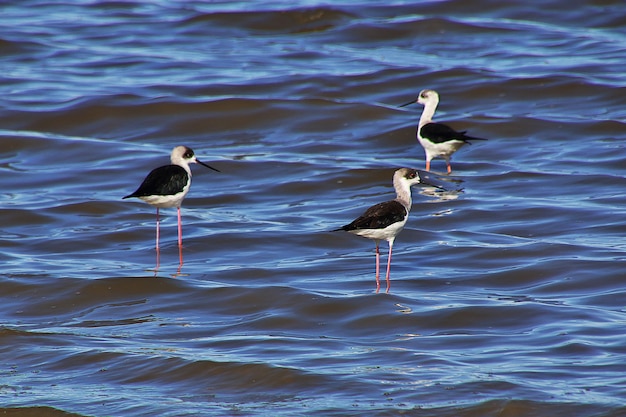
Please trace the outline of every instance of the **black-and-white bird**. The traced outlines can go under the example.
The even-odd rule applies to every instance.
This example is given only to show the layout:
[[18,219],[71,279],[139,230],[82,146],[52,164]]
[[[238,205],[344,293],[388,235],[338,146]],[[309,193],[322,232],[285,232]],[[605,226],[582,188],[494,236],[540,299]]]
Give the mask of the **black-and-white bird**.
[[159,208],[167,208],[176,207],[178,212],[178,245],[182,248],[182,227],[180,207],[190,188],[192,175],[190,167],[190,163],[197,163],[215,171],[220,172],[219,170],[208,165],[198,160],[194,154],[193,150],[185,146],[177,146],[172,150],[171,157],[171,164],[159,167],[151,171],[135,192],[124,197],[122,199],[136,197],[155,207],[156,207],[156,249],[159,250],[159,237],[160,231]]
[[419,171],[409,168],[402,168],[395,171],[393,178],[393,183],[396,193],[396,199],[374,205],[367,209],[362,215],[352,222],[334,231],[346,231],[375,241],[376,247],[376,293],[380,291],[380,259],[379,242],[384,239],[388,242],[389,250],[386,275],[387,293],[390,288],[390,269],[394,240],[406,224],[412,204],[411,191],[410,186],[421,183],[439,188],[442,188],[436,185],[428,182],[421,177]]
[[468,136],[465,131],[457,131],[446,125],[441,123],[434,122],[432,118],[439,102],[439,96],[436,91],[429,89],[424,89],[419,94],[417,100],[413,100],[400,106],[403,107],[414,103],[418,103],[424,105],[424,109],[420,118],[417,130],[417,139],[425,150],[426,160],[426,171],[430,171],[430,163],[433,158],[440,157],[444,158],[446,162],[448,175],[452,172],[450,161],[452,154],[466,144],[471,144],[470,140],[487,140],[482,138]]

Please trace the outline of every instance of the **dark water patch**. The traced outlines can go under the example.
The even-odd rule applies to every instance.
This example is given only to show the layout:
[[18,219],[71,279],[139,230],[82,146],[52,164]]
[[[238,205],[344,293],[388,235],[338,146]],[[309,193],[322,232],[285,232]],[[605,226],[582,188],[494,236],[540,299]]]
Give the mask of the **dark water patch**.
[[4,415],[16,417],[80,417],[84,414],[79,414],[71,413],[58,409],[51,407],[10,407],[6,408],[0,408],[0,412]]
[[250,33],[270,35],[283,34],[307,34],[326,31],[339,25],[346,20],[354,17],[351,13],[341,10],[329,8],[309,8],[300,9],[269,11],[258,10],[253,12],[218,12],[193,16],[185,20],[182,24],[186,33],[193,28],[200,31],[208,24],[217,26],[232,32],[235,28],[242,33],[250,34]]

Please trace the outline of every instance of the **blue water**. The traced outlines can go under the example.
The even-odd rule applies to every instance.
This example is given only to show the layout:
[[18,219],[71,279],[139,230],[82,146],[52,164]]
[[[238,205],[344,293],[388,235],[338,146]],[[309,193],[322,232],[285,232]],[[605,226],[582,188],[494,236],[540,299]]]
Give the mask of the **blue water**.
[[[621,3],[554,0],[538,6],[518,1],[346,2],[55,2],[31,0],[2,5],[0,107],[2,251],[0,257],[0,409],[7,414],[57,416],[309,415],[525,416],[626,416],[624,367],[626,218],[623,87],[626,40]],[[389,294],[374,292],[374,242],[332,230],[350,222],[372,204],[394,198],[391,177],[398,167],[424,168],[424,154],[414,135],[421,105],[398,108],[426,88],[436,89],[442,98],[435,119],[488,140],[463,147],[452,159],[453,175],[447,176],[443,160],[433,160],[431,175],[446,191],[415,186],[410,220],[395,242]],[[192,147],[199,159],[221,170],[220,174],[194,164],[192,188],[182,207],[184,248],[178,253],[175,209],[162,210],[160,257],[154,250],[155,210],[141,201],[123,200],[153,168],[167,163],[172,147],[182,144]]]

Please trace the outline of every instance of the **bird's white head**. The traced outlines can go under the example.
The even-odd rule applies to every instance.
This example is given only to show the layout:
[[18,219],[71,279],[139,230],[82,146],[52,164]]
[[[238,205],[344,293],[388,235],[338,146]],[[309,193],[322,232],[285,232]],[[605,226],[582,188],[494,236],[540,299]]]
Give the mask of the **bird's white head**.
[[421,178],[418,171],[414,169],[410,168],[401,168],[396,170],[394,174],[394,183],[401,183],[405,184],[410,187],[411,186],[417,184],[421,182]]
[[177,146],[172,150],[171,157],[171,163],[182,167],[190,173],[189,164],[193,163],[197,163],[215,171],[220,172],[220,171],[204,163],[197,159],[192,149],[188,147],[184,146]]
[[172,150],[171,157],[171,163],[174,165],[187,166],[191,163],[198,163],[194,153],[192,149],[185,146],[177,146]]
[[418,97],[417,102],[423,105],[432,105],[436,106],[439,102],[439,94],[434,90],[428,89],[424,89],[419,93]]
[[401,105],[398,107],[403,107],[407,106],[411,104],[418,103],[424,105],[424,109],[420,119],[419,125],[420,127],[427,123],[431,121],[439,102],[439,97],[438,93],[434,90],[428,89],[423,89],[419,94],[417,100],[413,100],[407,103]]
[[418,184],[423,184],[433,186],[437,188],[442,188],[421,176],[418,170],[410,168],[400,168],[394,172],[393,183],[397,195],[396,200],[405,206],[410,211],[412,203],[411,194],[411,186]]
[[429,173],[411,168],[401,168],[396,170],[394,174],[394,184],[402,184],[411,187],[412,185],[421,184],[434,187],[438,189],[445,189],[441,185],[437,184],[437,181],[430,176]]

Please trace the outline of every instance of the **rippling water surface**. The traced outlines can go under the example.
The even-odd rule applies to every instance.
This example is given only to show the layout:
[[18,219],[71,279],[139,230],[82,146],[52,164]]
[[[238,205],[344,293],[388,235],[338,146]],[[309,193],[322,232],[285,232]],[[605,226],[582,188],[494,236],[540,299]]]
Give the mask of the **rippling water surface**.
[[[626,18],[621,1],[547,0],[540,7],[525,1],[347,1],[333,2],[65,1],[25,0],[3,4],[0,37],[1,248],[0,259],[0,409],[4,414],[45,416],[348,415],[616,417],[626,415],[626,293],[624,281],[626,260],[625,100]],[[374,293],[374,243],[331,230],[349,222],[369,205],[394,197],[390,178],[398,166],[424,167],[424,153],[414,137],[421,106],[397,107],[425,88],[437,89],[442,97],[436,118],[489,141],[467,146],[455,154],[450,177],[442,160],[434,160],[431,176],[445,186],[445,191],[415,186],[411,216],[394,247],[391,293]],[[194,183],[183,206],[184,248],[178,253],[175,209],[162,209],[160,259],[154,250],[155,209],[137,200],[124,200],[151,169],[167,163],[172,147],[184,143],[221,174],[193,165]]]

